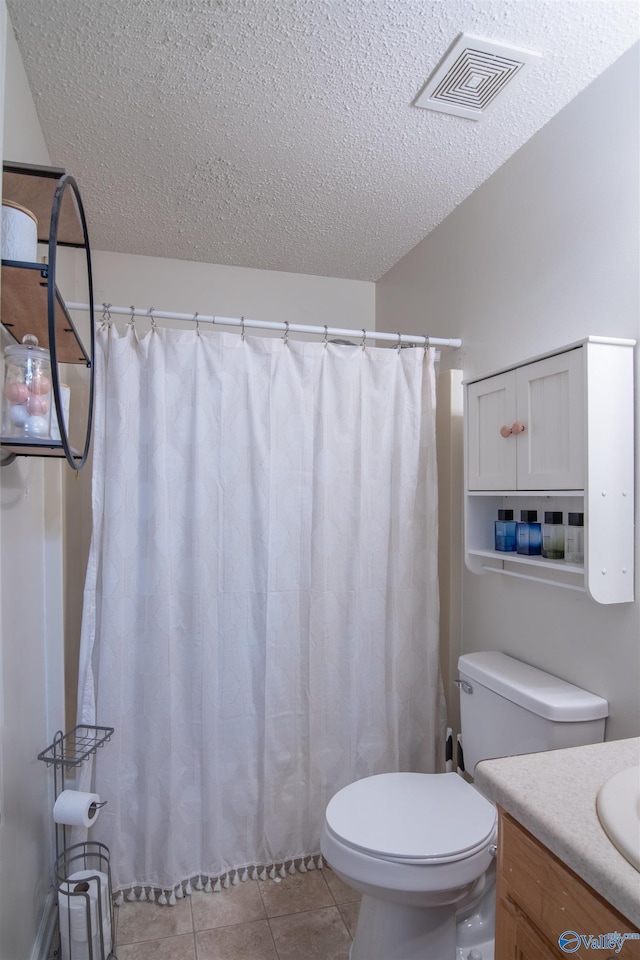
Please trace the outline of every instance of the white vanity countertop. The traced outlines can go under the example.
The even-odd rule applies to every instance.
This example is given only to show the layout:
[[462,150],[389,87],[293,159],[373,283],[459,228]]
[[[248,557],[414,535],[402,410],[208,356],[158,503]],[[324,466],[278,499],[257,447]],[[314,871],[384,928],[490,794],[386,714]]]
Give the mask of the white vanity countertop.
[[624,916],[640,928],[640,873],[619,853],[602,828],[596,810],[596,796],[603,783],[620,770],[640,764],[640,737],[547,752],[483,761],[475,768],[474,781],[484,794],[498,804]]

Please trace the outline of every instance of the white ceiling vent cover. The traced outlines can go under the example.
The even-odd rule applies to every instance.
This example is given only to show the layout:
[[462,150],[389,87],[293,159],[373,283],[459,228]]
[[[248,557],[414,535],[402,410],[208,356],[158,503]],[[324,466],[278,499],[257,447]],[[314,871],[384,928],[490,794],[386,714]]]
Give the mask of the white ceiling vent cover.
[[459,36],[430,77],[413,104],[418,107],[478,120],[497,97],[532,60],[540,57],[539,53],[489,41],[463,33]]

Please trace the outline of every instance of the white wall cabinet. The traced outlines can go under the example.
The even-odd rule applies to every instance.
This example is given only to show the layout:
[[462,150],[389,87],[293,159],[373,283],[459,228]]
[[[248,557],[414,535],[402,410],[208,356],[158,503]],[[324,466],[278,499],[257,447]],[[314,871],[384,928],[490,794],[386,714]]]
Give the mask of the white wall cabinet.
[[468,389],[469,431],[468,489],[485,490],[527,490],[578,489],[584,486],[583,428],[584,404],[583,349],[577,348],[471,384]]
[[[468,568],[477,573],[500,573],[586,591],[601,604],[633,601],[634,518],[633,341],[592,337],[551,354],[466,384],[465,399],[465,555]],[[522,509],[536,509],[542,522],[545,511],[562,511],[565,524],[568,511],[585,514],[585,564],[494,551],[494,525],[498,509],[513,509],[517,521]]]

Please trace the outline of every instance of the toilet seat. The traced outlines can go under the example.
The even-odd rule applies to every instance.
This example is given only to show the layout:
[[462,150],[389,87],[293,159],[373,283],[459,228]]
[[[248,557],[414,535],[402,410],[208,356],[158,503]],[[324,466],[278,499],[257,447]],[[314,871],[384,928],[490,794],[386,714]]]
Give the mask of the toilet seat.
[[495,836],[497,816],[496,808],[473,787],[455,773],[441,774],[392,773],[372,776],[355,782],[340,790],[327,805],[326,825],[331,834],[344,845],[378,859],[411,864],[444,864],[467,858],[487,846]]

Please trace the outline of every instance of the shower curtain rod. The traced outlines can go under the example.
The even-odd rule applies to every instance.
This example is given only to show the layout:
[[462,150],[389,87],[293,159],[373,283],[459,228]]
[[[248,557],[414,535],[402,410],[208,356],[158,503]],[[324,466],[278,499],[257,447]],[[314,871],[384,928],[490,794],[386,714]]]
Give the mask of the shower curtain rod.
[[[447,347],[456,349],[462,347],[462,340],[458,338],[442,338],[375,331],[308,325],[284,322],[254,320],[246,318],[232,318],[207,315],[161,311],[151,308],[146,310],[134,307],[117,307],[110,304],[94,304],[94,313],[98,313],[127,316],[132,319],[136,317],[145,317],[153,322],[158,319],[173,320],[250,328],[281,331],[286,335],[290,333],[317,334],[323,336],[354,338],[358,340],[379,340],[401,344]],[[89,304],[73,302],[66,302],[68,310],[90,311]]]

